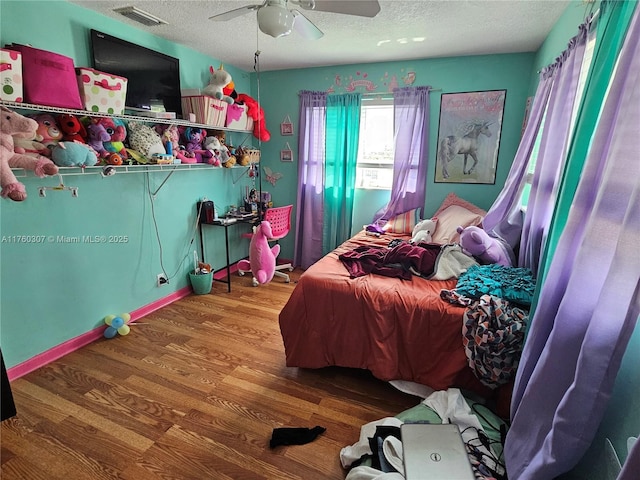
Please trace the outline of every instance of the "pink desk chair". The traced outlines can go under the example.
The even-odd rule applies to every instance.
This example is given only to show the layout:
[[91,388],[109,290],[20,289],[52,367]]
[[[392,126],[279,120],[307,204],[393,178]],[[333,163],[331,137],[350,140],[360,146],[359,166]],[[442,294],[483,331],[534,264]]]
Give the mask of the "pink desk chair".
[[[291,228],[291,213],[293,205],[278,207],[272,207],[267,209],[264,216],[264,220],[270,223],[272,231],[272,237],[268,238],[269,242],[276,242],[287,235]],[[290,283],[290,276],[282,271],[284,270],[293,271],[293,267],[291,263],[276,265],[274,275],[284,279],[286,283]],[[251,271],[238,269],[239,276],[242,276],[247,273],[251,273]],[[253,234],[250,233],[241,235],[246,238],[251,238]],[[251,281],[253,286],[259,285],[255,278]]]

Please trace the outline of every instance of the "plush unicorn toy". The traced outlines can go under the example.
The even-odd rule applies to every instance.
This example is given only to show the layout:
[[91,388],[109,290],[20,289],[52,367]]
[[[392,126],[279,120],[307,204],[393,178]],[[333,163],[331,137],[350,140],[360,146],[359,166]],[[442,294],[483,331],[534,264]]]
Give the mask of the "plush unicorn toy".
[[224,87],[233,81],[230,74],[224,70],[222,65],[217,71],[210,65],[210,73],[211,75],[209,83],[203,90],[204,94],[215,98],[229,104],[233,104],[234,100],[232,97],[224,94]]
[[276,259],[280,251],[280,245],[277,244],[272,247],[269,246],[268,240],[272,235],[271,224],[267,221],[262,221],[257,227],[251,239],[249,260],[242,260],[238,262],[238,268],[242,271],[251,271],[254,278],[254,283],[264,284],[270,282],[274,275],[276,263]]

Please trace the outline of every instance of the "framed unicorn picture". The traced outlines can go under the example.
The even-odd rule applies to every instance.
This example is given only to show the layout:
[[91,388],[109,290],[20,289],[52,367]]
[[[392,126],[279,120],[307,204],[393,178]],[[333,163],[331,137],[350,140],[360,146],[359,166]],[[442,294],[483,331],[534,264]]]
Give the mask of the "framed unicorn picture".
[[442,94],[441,98],[435,178],[435,183],[456,183],[495,184],[498,157],[506,94],[506,90],[483,91]]

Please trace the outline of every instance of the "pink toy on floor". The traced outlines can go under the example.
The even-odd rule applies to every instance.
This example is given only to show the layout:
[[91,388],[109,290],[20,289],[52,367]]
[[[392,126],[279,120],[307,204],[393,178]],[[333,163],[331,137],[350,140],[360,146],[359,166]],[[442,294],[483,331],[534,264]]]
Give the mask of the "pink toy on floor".
[[15,201],[24,201],[27,196],[24,185],[17,180],[11,169],[12,167],[33,170],[37,176],[53,175],[58,172],[58,167],[49,159],[43,156],[36,157],[24,154],[15,153],[13,134],[33,139],[39,124],[34,120],[23,116],[2,106],[0,124],[0,183],[2,190],[0,195],[4,198],[8,197]]
[[271,224],[267,221],[262,221],[255,231],[251,239],[249,260],[242,260],[238,262],[238,269],[246,271],[251,271],[254,277],[260,285],[270,282],[274,275],[276,264],[276,259],[280,251],[280,245],[277,244],[270,248],[268,240],[272,235]]

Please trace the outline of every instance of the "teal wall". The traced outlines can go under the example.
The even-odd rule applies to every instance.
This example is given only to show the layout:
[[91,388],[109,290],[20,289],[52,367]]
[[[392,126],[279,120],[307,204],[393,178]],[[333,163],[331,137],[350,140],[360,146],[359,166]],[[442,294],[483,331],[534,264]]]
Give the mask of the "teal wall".
[[[414,85],[430,85],[435,89],[442,89],[431,94],[429,166],[426,181],[425,214],[433,213],[450,191],[486,209],[489,208],[502,188],[519,143],[525,105],[534,57],[533,53],[517,54],[476,56],[340,66],[268,72],[260,73],[260,99],[266,112],[267,126],[272,135],[271,141],[262,146],[263,157],[276,162],[269,165],[273,170],[283,174],[283,178],[274,187],[267,185],[277,204],[295,203],[297,183],[297,137],[285,137],[280,135],[280,124],[287,115],[292,119],[297,133],[299,108],[298,91],[303,90],[327,91],[331,87],[338,93],[344,93],[345,86],[351,79],[372,81],[375,86],[375,92],[385,93],[394,85],[394,79],[402,86],[404,77],[413,71],[415,75]],[[507,89],[505,109],[495,185],[485,185],[434,183],[435,165],[440,99],[441,93]],[[370,223],[374,213],[388,201],[389,192],[361,190],[356,194],[354,210],[354,230],[364,223]],[[296,161],[292,163],[278,162],[280,151],[287,142],[293,148]],[[283,255],[290,258],[293,253],[293,239],[284,239],[283,246]],[[340,85],[336,85],[336,78],[340,78]]]
[[[561,478],[565,480],[583,480],[587,479],[608,480],[609,476],[605,453],[605,439],[609,438],[622,463],[627,455],[627,437],[636,436],[640,433],[640,375],[640,326],[637,326],[627,348],[615,385],[611,400],[600,427],[590,448],[576,468]],[[579,25],[583,23],[588,13],[597,9],[599,0],[592,10],[590,6],[580,2],[572,1],[558,21],[537,53],[532,74],[530,95],[534,95],[538,80],[537,71],[552,62],[565,49],[570,38],[577,34]]]
[[[19,179],[25,184],[29,197],[23,203],[0,199],[0,234],[5,240],[0,245],[1,262],[0,287],[1,322],[0,343],[7,366],[12,367],[63,342],[101,326],[105,315],[132,311],[188,285],[188,272],[193,266],[193,250],[200,250],[198,236],[193,240],[196,202],[204,196],[223,206],[240,202],[242,188],[248,183],[245,169],[206,169],[124,174],[103,178],[96,173],[64,177],[64,185],[78,187],[79,198],[72,198],[69,191],[48,192],[45,198],[38,197],[38,187],[59,185],[58,177],[41,179],[30,176]],[[184,89],[207,85],[209,65],[218,65],[220,61],[66,2],[2,1],[0,5],[0,43],[25,43],[72,57],[76,66],[90,66],[89,29],[93,28],[179,58],[181,63],[181,84]],[[218,227],[205,227],[205,257],[217,270],[224,266],[224,230]],[[57,242],[57,236],[114,235],[127,237],[126,243],[78,244]],[[248,241],[240,238],[243,226],[230,228],[232,260],[247,256]],[[250,93],[250,74],[230,65],[225,65],[235,81],[237,91]],[[20,235],[54,236],[54,241],[37,244],[11,243],[11,237]],[[253,144],[253,136],[235,133],[228,136],[236,143]],[[170,277],[170,285],[156,287],[156,275],[164,270]],[[148,193],[157,191],[152,199]]]

